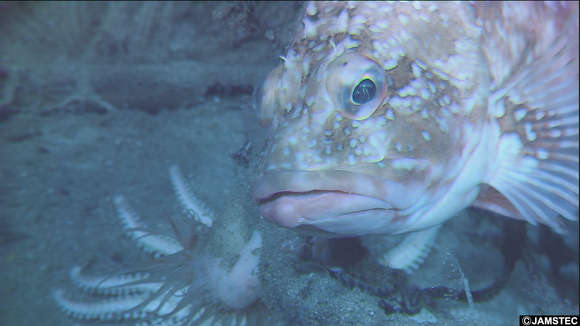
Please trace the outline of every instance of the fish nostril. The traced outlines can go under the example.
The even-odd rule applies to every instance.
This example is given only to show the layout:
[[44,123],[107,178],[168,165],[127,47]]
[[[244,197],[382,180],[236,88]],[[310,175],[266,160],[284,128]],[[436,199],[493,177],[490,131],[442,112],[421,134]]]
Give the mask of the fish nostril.
[[252,107],[255,113],[258,114],[260,113],[260,108],[262,99],[263,91],[263,85],[259,85],[254,87],[254,90],[252,94]]

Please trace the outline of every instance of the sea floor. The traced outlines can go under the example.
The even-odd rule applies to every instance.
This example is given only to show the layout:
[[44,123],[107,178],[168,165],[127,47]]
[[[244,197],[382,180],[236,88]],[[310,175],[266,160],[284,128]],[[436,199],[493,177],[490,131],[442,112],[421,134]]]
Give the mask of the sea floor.
[[[21,239],[0,245],[0,325],[72,325],[73,321],[67,318],[57,308],[51,296],[52,289],[60,288],[75,293],[68,277],[68,272],[73,266],[94,267],[115,270],[131,261],[149,258],[135,247],[133,241],[124,237],[112,201],[113,196],[123,194],[146,223],[166,227],[167,217],[182,215],[169,182],[169,166],[177,164],[192,183],[199,197],[221,217],[230,207],[245,207],[234,202],[249,199],[250,185],[246,181],[246,168],[238,165],[231,155],[243,147],[248,134],[241,110],[221,110],[212,102],[204,108],[162,113],[156,116],[134,111],[111,112],[104,115],[88,114],[80,116],[68,115],[41,118],[24,114],[16,116],[2,126],[0,147],[2,188],[2,219],[7,221],[12,232],[22,235]],[[27,138],[27,132],[35,135]],[[14,138],[26,138],[15,142]]]

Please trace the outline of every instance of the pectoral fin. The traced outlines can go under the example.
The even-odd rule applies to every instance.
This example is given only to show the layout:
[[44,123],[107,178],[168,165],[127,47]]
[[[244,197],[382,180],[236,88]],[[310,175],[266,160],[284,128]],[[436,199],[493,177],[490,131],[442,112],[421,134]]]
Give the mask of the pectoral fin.
[[380,258],[378,262],[384,266],[397,269],[401,269],[410,274],[419,267],[427,257],[434,244],[440,225],[423,230],[411,233],[404,238],[398,245]]
[[489,118],[493,129],[498,130],[499,142],[494,150],[496,157],[484,181],[502,196],[484,189],[474,206],[489,209],[501,214],[523,219],[533,224],[540,223],[546,224],[557,230],[561,230],[562,218],[578,221],[579,193],[579,119],[578,42],[577,37],[569,38],[563,33],[542,53],[537,53],[533,49],[522,54],[523,58],[521,67],[517,67],[511,76],[489,97]]

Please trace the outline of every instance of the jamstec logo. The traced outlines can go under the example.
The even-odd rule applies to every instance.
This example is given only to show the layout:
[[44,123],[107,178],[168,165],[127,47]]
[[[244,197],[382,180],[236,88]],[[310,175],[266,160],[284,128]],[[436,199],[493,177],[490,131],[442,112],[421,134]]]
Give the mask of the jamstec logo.
[[520,326],[541,325],[565,325],[563,326],[572,325],[578,325],[579,319],[579,315],[572,315],[550,316],[528,315],[520,316]]

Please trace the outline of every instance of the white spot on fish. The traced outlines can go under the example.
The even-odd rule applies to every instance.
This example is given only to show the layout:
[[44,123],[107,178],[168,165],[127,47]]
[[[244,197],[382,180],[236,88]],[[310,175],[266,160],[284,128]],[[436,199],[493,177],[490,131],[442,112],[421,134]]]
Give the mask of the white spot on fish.
[[403,14],[399,14],[398,17],[398,18],[402,25],[407,25],[409,21],[409,17],[407,15]]
[[496,103],[496,104],[493,111],[496,118],[500,118],[503,117],[506,111],[504,102],[502,101],[500,101]]
[[398,64],[398,59],[396,58],[391,58],[391,59],[383,61],[383,65],[386,70],[390,70],[396,68]]
[[430,16],[424,12],[422,11],[420,11],[417,17],[421,20],[425,22],[430,22]]
[[346,136],[350,136],[351,135],[351,131],[350,128],[346,127],[344,129],[344,133]]
[[[279,167],[282,168],[286,169],[290,169],[293,168],[292,164],[289,162],[284,162],[282,163],[281,163]],[[272,167],[273,169],[276,167]]]
[[309,2],[306,8],[306,11],[307,15],[312,16],[316,15],[318,12],[318,10],[316,6],[316,2],[312,1],[313,2]]
[[344,33],[347,31],[348,25],[348,20],[349,16],[347,10],[343,10],[336,21],[331,26],[335,26],[335,31],[339,33]]
[[391,165],[394,168],[400,170],[410,170],[417,166],[417,161],[414,159],[405,158],[402,158],[398,159],[392,160]]
[[307,39],[315,38],[317,35],[317,24],[309,19],[307,16],[303,21],[304,27],[304,37]]
[[447,134],[449,132],[449,128],[446,120],[441,118],[442,117],[435,117],[437,116],[433,117],[438,125],[439,129],[443,132]]
[[359,24],[361,25],[350,25],[349,29],[348,30],[348,34],[353,35],[351,36],[356,36],[360,35],[360,32],[366,27],[364,27],[365,25],[363,24]]
[[440,8],[438,6],[435,2],[430,2],[428,8],[429,11],[432,12]]
[[363,152],[365,156],[372,156],[373,152],[373,148],[370,146],[366,145],[365,147],[364,145]]
[[308,73],[310,65],[310,59],[311,61],[310,57],[306,58],[305,58],[302,63],[302,68],[304,72],[304,73]]
[[520,108],[515,111],[514,114],[516,121],[520,121],[521,120],[526,116],[527,112],[528,111],[524,108]]
[[277,167],[277,165],[275,164],[269,164],[267,167],[268,170],[275,170]]
[[389,28],[389,24],[387,20],[381,20],[375,23],[380,29],[385,30]]
[[372,24],[372,25],[368,27],[368,30],[373,33],[378,33],[382,31],[382,29],[376,24]]
[[524,126],[527,140],[529,141],[533,141],[536,140],[537,136],[535,132],[533,131],[533,127],[531,123],[526,123]]
[[429,80],[427,84],[429,88],[429,90],[430,90],[432,94],[436,94],[437,88],[434,82],[430,81]]
[[430,98],[431,94],[429,88],[425,87],[422,87],[420,90],[420,94],[421,98],[425,99],[426,100]]
[[422,71],[418,64],[415,62],[413,62],[412,67],[412,71],[415,78],[420,78],[421,76]]
[[327,46],[323,43],[320,43],[319,45],[314,48],[313,49],[314,52],[318,52],[324,49]]
[[325,152],[328,156],[329,155],[332,153],[332,149],[330,145],[326,145]]
[[385,42],[381,40],[375,40],[371,43],[373,44],[373,48],[379,53],[386,51],[388,51],[388,44]]
[[[436,68],[432,68],[431,71],[439,78],[447,81],[450,79],[449,75],[441,70]],[[445,63],[441,62],[440,61],[439,65],[443,66],[447,65]],[[439,61],[437,60],[436,60],[434,61]]]
[[538,158],[543,160],[548,158],[549,155],[547,151],[543,149],[539,149],[536,151],[536,155]]
[[354,155],[352,154],[350,154],[348,159],[349,161],[348,163],[351,165],[353,165],[357,163],[358,161]]
[[412,96],[417,95],[416,90],[413,86],[409,85],[406,86],[399,90],[398,95],[402,97]]
[[559,129],[554,129],[550,130],[550,136],[554,138],[557,138],[562,136],[562,131]]
[[389,104],[394,108],[404,112],[404,111],[410,107],[412,103],[411,100],[412,99],[397,97],[399,96],[395,96],[389,100]]
[[378,122],[378,124],[381,128],[382,127],[386,126],[387,122],[387,119],[383,116],[377,118]]
[[368,21],[367,20],[366,16],[362,15],[355,15],[355,16],[351,18],[351,24],[358,24],[356,25],[364,24]]
[[453,103],[449,106],[449,110],[453,113],[456,114],[460,112],[460,108],[458,104],[457,103]]
[[422,130],[422,134],[423,138],[427,141],[430,141],[431,137],[429,133],[429,132],[424,130],[423,132]]
[[356,147],[358,142],[357,141],[356,139],[352,138],[349,143],[349,144],[351,148],[355,148]]

